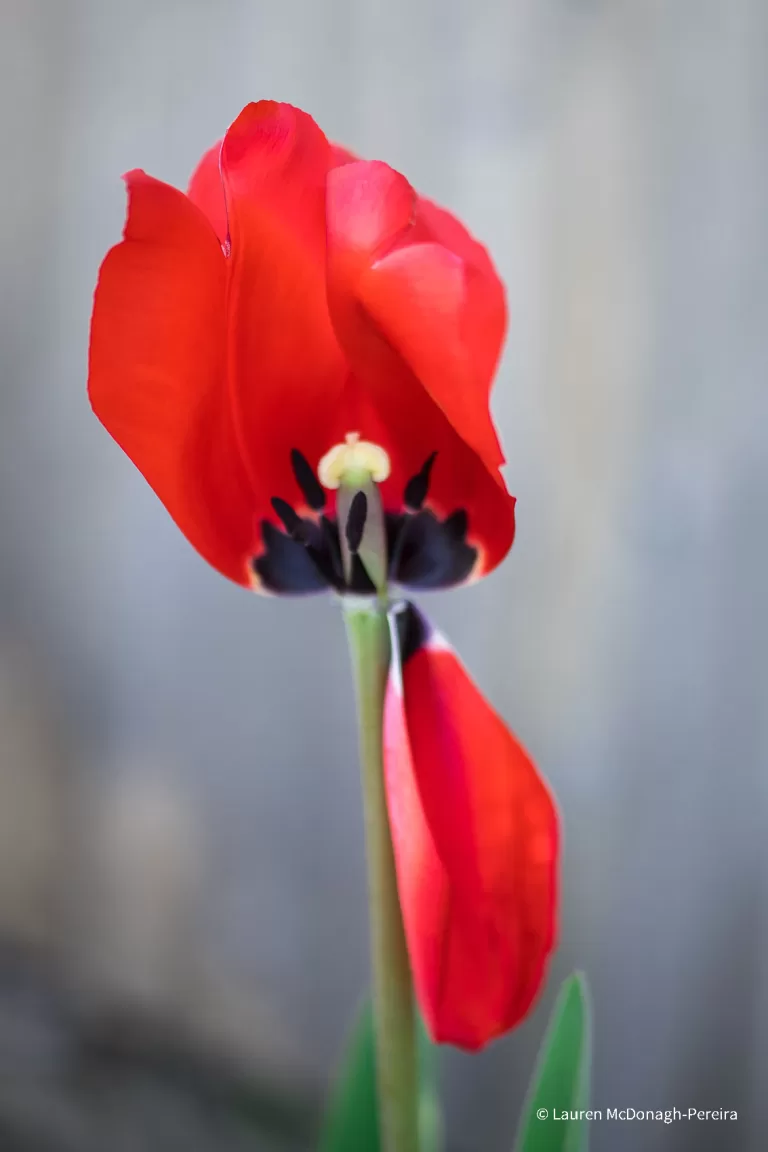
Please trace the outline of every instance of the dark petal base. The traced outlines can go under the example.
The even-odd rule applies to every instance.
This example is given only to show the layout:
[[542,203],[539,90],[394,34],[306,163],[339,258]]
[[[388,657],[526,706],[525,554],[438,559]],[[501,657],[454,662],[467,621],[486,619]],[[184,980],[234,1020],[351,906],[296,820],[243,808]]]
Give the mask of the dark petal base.
[[388,514],[387,519],[390,581],[404,586],[419,589],[440,589],[462,583],[468,578],[478,557],[477,551],[465,542],[468,523],[467,513],[461,508],[441,522],[429,509],[414,513]]
[[[427,495],[429,477],[436,457],[433,453],[418,474],[406,484],[403,512],[386,514],[388,577],[390,582],[409,588],[429,590],[445,588],[464,582],[470,575],[478,557],[478,551],[467,543],[468,515],[464,509],[458,509],[442,521],[431,511],[422,507]],[[360,595],[374,595],[376,590],[358,556],[353,556],[349,581],[345,579],[342,562],[339,524],[322,513],[318,520],[300,517],[288,502],[276,496],[271,503],[283,525],[284,531],[264,519],[262,525],[263,553],[253,560],[253,569],[265,590],[280,594],[310,594],[328,589]],[[325,504],[325,495],[307,461],[296,449],[292,451],[292,461],[295,475],[310,507],[320,514]],[[365,511],[364,499],[353,501],[350,521],[341,528],[354,552],[364,529]]]
[[409,659],[428,644],[431,636],[431,628],[427,620],[415,605],[407,601],[401,601],[394,609],[401,667],[405,665]]

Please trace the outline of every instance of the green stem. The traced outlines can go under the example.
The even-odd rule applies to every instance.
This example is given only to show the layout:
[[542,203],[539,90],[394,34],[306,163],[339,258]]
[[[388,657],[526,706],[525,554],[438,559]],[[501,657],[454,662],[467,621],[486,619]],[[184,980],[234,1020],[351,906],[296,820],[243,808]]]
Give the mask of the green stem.
[[379,1119],[382,1152],[418,1152],[418,1092],[416,1022],[409,962],[397,889],[393,849],[388,818],[383,769],[383,711],[390,647],[386,609],[380,604],[364,609],[347,609],[345,617],[357,696],[368,872]]

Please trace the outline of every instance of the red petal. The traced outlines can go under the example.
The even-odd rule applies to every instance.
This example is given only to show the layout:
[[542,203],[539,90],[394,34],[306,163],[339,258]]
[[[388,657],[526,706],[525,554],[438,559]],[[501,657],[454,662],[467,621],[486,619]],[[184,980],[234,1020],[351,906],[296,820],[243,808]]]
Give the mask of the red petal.
[[220,169],[220,157],[222,141],[218,141],[202,158],[191,178],[187,193],[188,197],[208,217],[222,245],[226,245],[228,238],[228,227],[226,205]]
[[419,197],[418,206],[418,217],[434,240],[462,258],[465,263],[487,279],[489,292],[494,292],[496,299],[492,302],[492,307],[497,316],[497,323],[501,314],[503,322],[499,323],[496,333],[497,347],[495,353],[496,358],[501,350],[506,324],[506,307],[505,292],[487,249],[470,235],[466,227],[450,213],[424,197]]
[[355,419],[349,427],[360,432],[362,436],[384,446],[390,457],[392,469],[389,479],[380,486],[385,507],[394,512],[402,511],[405,485],[423,466],[428,456],[435,453],[426,505],[443,520],[461,509],[468,515],[467,543],[478,551],[478,559],[470,577],[471,582],[494,569],[508,553],[515,535],[515,500],[508,492],[499,471],[491,472],[460,436],[412,375],[370,329],[366,341],[350,357],[358,376],[368,387],[369,397],[361,397],[362,387],[357,389],[354,398]]
[[383,335],[460,434],[491,470],[504,462],[488,406],[488,398],[506,324],[504,289],[486,253],[450,215],[419,198],[405,179],[382,162],[358,162],[336,167],[329,175],[328,212],[329,260],[332,299],[340,303],[342,338],[346,327],[344,302],[355,301],[358,325],[366,322]]
[[247,106],[226,134],[220,155],[228,210],[231,253],[228,339],[234,396],[252,475],[274,495],[300,505],[303,499],[290,467],[290,449],[299,449],[314,468],[322,455],[352,427],[345,417],[343,404],[348,371],[329,319],[326,290],[325,182],[331,159],[328,140],[308,115],[287,105],[265,101]]
[[211,564],[238,583],[249,584],[248,561],[254,544],[253,498],[241,461],[226,392],[225,361],[225,297],[226,263],[214,232],[200,211],[179,191],[136,170],[126,175],[129,203],[123,241],[109,252],[102,266],[94,300],[89,361],[89,396],[97,416],[141,471],[190,541]]
[[498,353],[496,334],[500,318],[484,278],[445,247],[430,242],[400,247],[373,265],[360,282],[359,297],[373,320],[413,370],[464,440],[475,449],[490,468],[498,468],[504,460],[488,406],[488,395]]
[[549,955],[554,947],[557,890],[558,820],[554,802],[530,758],[477,689],[450,648],[409,605],[418,644],[406,652],[402,668],[395,657],[387,691],[384,736],[386,782],[400,897],[416,992],[433,1039],[476,1050],[518,1024],[529,1011],[542,984]]
[[332,156],[331,167],[337,167],[349,163],[357,162],[359,158],[353,153],[344,147],[337,144],[331,143],[331,158]]
[[[514,505],[498,469],[500,453],[488,409],[488,381],[470,381],[471,351],[479,364],[488,359],[488,344],[471,348],[470,339],[483,328],[479,294],[467,287],[483,281],[479,257],[470,265],[462,257],[431,241],[407,247],[409,237],[427,235],[411,185],[385,164],[357,162],[335,168],[328,177],[329,297],[335,329],[359,386],[356,400],[359,430],[363,436],[382,444],[390,454],[394,471],[382,490],[386,505],[394,511],[402,508],[404,486],[433,452],[437,452],[427,503],[442,517],[464,508],[469,518],[468,541],[481,553],[473,577],[487,573],[506,556],[514,537]],[[454,239],[442,216],[428,207],[427,218],[438,218],[441,237]],[[455,222],[454,233],[463,237],[465,255],[474,254],[474,243]]]

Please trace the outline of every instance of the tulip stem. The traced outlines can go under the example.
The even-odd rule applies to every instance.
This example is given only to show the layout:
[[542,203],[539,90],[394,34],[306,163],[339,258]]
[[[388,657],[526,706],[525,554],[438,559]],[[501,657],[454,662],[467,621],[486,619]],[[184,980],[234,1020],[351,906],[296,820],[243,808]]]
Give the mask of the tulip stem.
[[383,753],[383,714],[390,650],[386,607],[379,603],[363,609],[347,609],[345,615],[357,700],[368,874],[379,1123],[382,1152],[418,1152],[418,1091],[416,1019],[409,961],[397,888],[394,857],[385,792]]

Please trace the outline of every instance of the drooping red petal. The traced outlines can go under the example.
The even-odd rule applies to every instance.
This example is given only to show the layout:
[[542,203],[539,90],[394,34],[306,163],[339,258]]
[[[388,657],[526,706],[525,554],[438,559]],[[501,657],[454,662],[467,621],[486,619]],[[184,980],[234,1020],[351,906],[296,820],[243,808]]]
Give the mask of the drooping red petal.
[[449,214],[420,199],[403,177],[381,162],[357,162],[337,166],[328,176],[329,291],[338,308],[338,325],[345,348],[351,316],[347,302],[354,301],[358,324],[365,322],[376,328],[415,376],[458,433],[492,471],[504,462],[487,401],[506,325],[506,307],[503,287],[484,249]]
[[411,605],[400,615],[395,647],[403,653],[401,662],[395,653],[387,691],[384,733],[385,774],[399,891],[414,981],[419,1002],[433,1039],[476,1050],[518,1024],[529,1011],[542,984],[556,932],[558,817],[551,795],[526,752],[477,689],[448,645]]
[[231,248],[228,311],[228,346],[233,395],[251,475],[273,495],[300,506],[304,499],[291,470],[290,451],[297,448],[314,468],[323,454],[350,429],[343,415],[349,373],[329,318],[326,289],[326,177],[331,162],[330,147],[323,133],[308,115],[288,105],[265,101],[247,106],[227,132],[221,150],[221,168],[227,204]]
[[225,327],[226,262],[216,235],[205,217],[181,192],[136,170],[126,175],[129,203],[123,241],[110,251],[103,262],[95,295],[89,358],[89,396],[97,416],[141,471],[192,544],[217,569],[239,583],[249,584],[248,560],[254,544],[253,495],[241,459],[226,390]]

